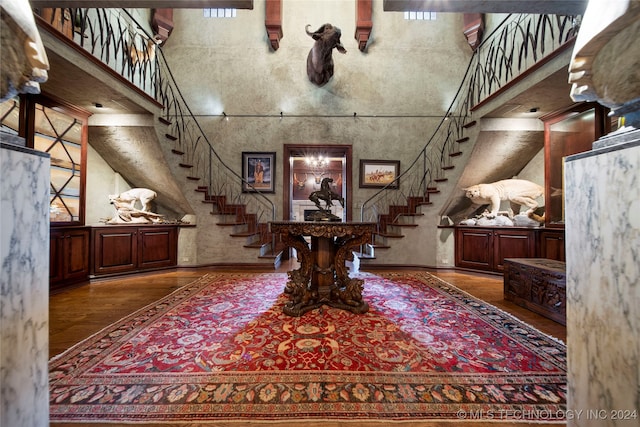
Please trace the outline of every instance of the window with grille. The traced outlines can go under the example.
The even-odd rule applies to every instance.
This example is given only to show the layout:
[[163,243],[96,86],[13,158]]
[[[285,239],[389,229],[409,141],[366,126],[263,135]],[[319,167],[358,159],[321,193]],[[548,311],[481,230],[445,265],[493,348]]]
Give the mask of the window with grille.
[[436,20],[437,16],[436,12],[420,11],[405,11],[404,14],[404,19],[407,20]]
[[203,16],[206,18],[236,18],[236,8],[204,8],[203,11]]

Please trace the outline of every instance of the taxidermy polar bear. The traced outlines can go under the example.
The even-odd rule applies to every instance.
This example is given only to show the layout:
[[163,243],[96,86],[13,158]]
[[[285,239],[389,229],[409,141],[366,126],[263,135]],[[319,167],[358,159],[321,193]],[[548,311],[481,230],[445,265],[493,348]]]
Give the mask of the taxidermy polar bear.
[[151,208],[151,202],[157,197],[157,193],[149,189],[143,188],[134,188],[117,195],[109,195],[109,199],[112,204],[116,201],[122,203],[129,204],[130,209],[135,209],[135,204],[138,199],[142,206],[141,210],[145,212],[149,212]]
[[527,215],[534,212],[538,205],[537,199],[544,194],[544,187],[526,180],[514,179],[508,179],[486,184],[478,184],[464,189],[466,196],[476,204],[485,204],[490,203],[490,211],[486,216],[490,218],[495,217],[498,213],[501,201],[509,201],[512,206],[512,210],[514,204],[528,207],[529,209],[525,212]]

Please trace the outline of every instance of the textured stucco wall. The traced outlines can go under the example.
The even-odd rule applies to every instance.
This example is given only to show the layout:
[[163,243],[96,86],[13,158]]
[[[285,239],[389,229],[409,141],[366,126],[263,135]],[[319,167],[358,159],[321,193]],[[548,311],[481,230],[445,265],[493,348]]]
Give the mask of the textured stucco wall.
[[[282,16],[284,36],[277,51],[271,51],[264,27],[264,1],[256,0],[252,11],[239,9],[235,19],[203,19],[201,10],[174,10],[174,32],[163,49],[184,96],[205,132],[224,161],[241,173],[241,151],[276,151],[277,157],[276,193],[271,197],[277,209],[277,217],[282,218],[283,144],[348,144],[353,146],[353,219],[359,219],[361,203],[375,191],[357,188],[359,159],[392,159],[401,161],[401,171],[414,160],[448,107],[466,68],[471,52],[462,32],[462,16],[458,14],[439,14],[437,21],[404,21],[402,13],[382,12],[382,2],[374,2],[372,35],[366,53],[359,51],[355,37],[355,1],[335,1],[303,0],[285,3]],[[327,22],[341,28],[346,56],[334,51],[335,75],[323,88],[309,83],[306,73],[306,57],[314,42],[305,32],[306,23],[314,30]],[[209,227],[201,227],[203,218],[198,214],[198,223],[203,233],[198,233],[198,257],[200,261],[212,262],[228,257],[228,252],[215,255],[216,239]],[[434,265],[436,245],[424,245],[420,260],[407,259],[406,263]],[[229,116],[229,120],[221,120],[223,111]]]
[[110,218],[116,213],[113,207],[109,202],[108,195],[114,194],[128,190],[130,187],[122,177],[112,169],[106,161],[95,151],[91,145],[87,146],[87,167],[85,207],[85,223],[88,225],[100,225],[102,219]]

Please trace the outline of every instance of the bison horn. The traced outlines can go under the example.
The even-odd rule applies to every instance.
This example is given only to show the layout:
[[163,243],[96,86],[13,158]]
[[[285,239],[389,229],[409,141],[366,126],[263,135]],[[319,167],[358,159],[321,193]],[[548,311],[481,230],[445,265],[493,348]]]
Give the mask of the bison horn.
[[307,24],[305,28],[306,33],[310,36],[313,37],[314,33],[311,33],[308,29],[310,26],[310,24]]

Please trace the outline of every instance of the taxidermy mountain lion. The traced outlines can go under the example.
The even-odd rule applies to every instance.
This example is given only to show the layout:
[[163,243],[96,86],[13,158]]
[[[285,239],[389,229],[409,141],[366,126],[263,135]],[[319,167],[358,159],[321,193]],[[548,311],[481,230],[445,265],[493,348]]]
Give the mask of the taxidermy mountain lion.
[[491,218],[495,217],[498,213],[501,201],[509,201],[515,212],[514,205],[520,205],[528,207],[528,211],[524,212],[528,215],[534,211],[538,206],[537,198],[541,197],[544,193],[543,187],[527,180],[513,179],[508,179],[486,184],[478,184],[464,189],[468,198],[472,200],[474,204],[490,204],[490,211],[486,216]]

